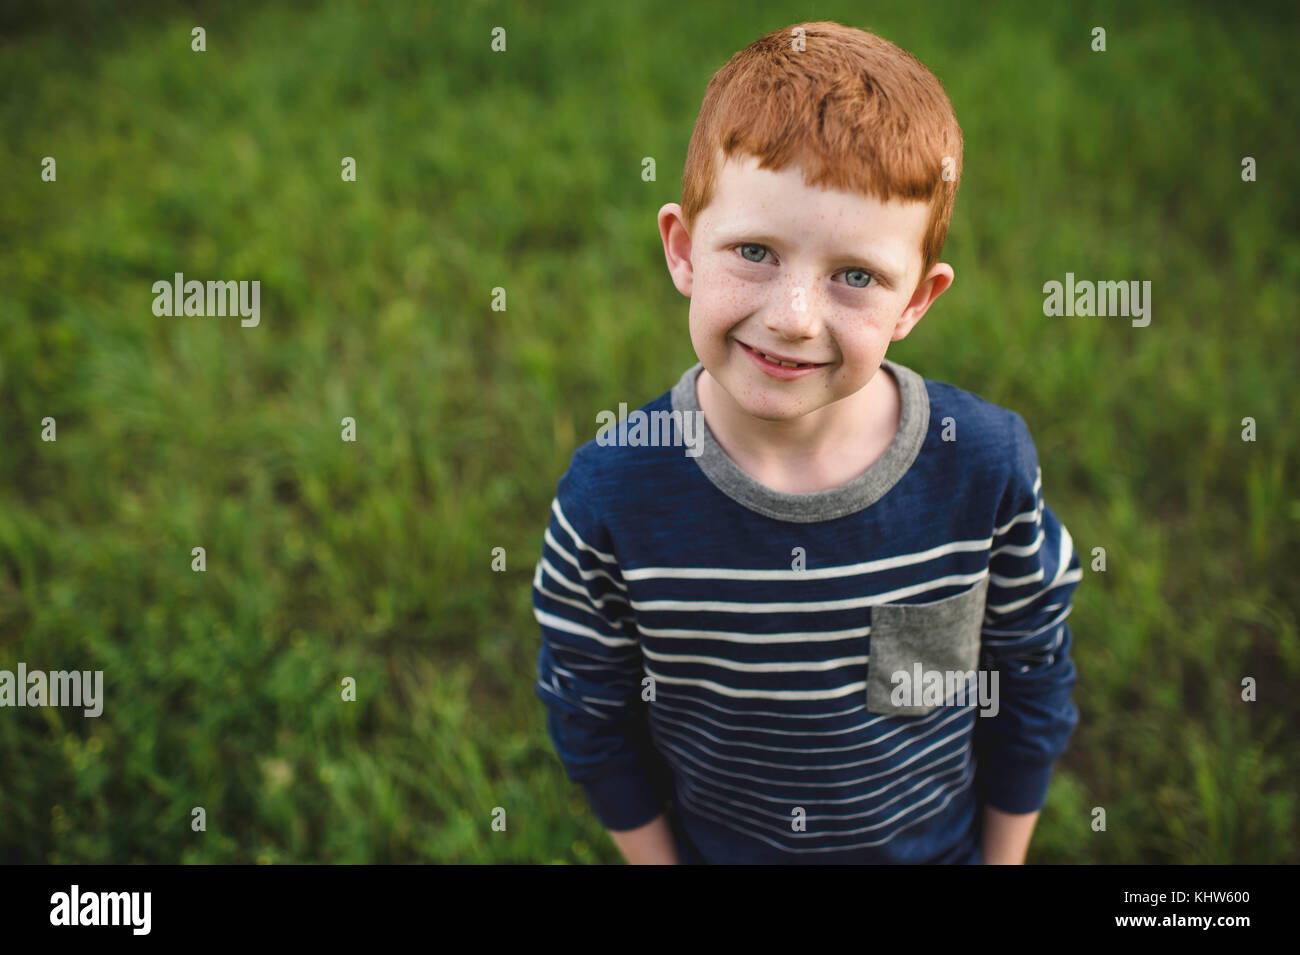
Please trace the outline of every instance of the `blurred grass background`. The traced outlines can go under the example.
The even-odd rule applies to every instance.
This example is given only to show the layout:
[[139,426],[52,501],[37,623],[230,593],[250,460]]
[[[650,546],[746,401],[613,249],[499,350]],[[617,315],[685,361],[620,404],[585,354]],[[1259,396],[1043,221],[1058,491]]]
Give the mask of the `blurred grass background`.
[[[533,689],[538,638],[528,592],[552,493],[573,449],[594,435],[596,411],[661,395],[693,361],[685,302],[669,283],[653,217],[661,203],[680,200],[680,171],[705,83],[730,55],[765,32],[811,18],[801,4],[772,4],[738,18],[732,4],[629,2],[568,4],[288,3],[75,3],[0,13],[0,668],[103,669],[107,700],[99,720],[58,708],[0,710],[0,862],[614,862],[620,859],[554,755]],[[1038,442],[1047,501],[1070,529],[1086,564],[1073,615],[1081,723],[1057,772],[1030,851],[1030,862],[1297,862],[1297,408],[1298,160],[1293,37],[1279,27],[1285,6],[1093,4],[1083,13],[1027,2],[975,5],[826,3],[810,16],[870,28],[914,53],[944,81],[966,135],[965,172],[946,252],[958,282],[890,357],[1022,413]],[[260,279],[262,322],[153,316],[151,283],[180,271],[191,279]],[[1152,281],[1152,323],[1043,317],[1042,284],[1075,277]],[[57,158],[57,183],[40,181],[41,157]],[[358,182],[340,181],[341,157],[356,157]],[[356,417],[357,443],[340,441],[341,417]],[[207,548],[207,573],[191,572],[191,547]],[[1258,182],[1241,182],[1242,156],[1258,160]],[[358,702],[340,702],[342,677],[357,679]],[[1244,676],[1258,680],[1258,703],[1239,700]],[[1107,573],[1087,571],[1097,546],[1107,548]],[[1108,831],[1091,831],[1091,807],[1106,807]],[[207,29],[207,53],[189,49],[194,25]],[[43,417],[57,419],[57,443],[39,440]],[[507,29],[507,53],[489,50],[495,26]],[[206,808],[207,832],[190,831],[193,806]],[[640,180],[643,156],[657,159],[657,182]],[[1258,421],[1258,442],[1240,440],[1244,416]],[[490,310],[493,287],[507,289],[508,311]],[[506,548],[507,572],[491,572],[492,548]],[[1107,52],[1089,49],[1096,25],[1107,28]],[[495,806],[507,809],[507,832],[489,828]]]

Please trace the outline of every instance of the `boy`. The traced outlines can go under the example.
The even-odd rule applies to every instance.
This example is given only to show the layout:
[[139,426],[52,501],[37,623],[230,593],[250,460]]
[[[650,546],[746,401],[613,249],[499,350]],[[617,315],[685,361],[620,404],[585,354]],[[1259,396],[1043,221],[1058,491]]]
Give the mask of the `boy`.
[[533,603],[542,633],[537,692],[549,711],[548,729],[570,779],[582,784],[596,814],[630,863],[1022,863],[1057,758],[1077,723],[1067,614],[1082,571],[1070,535],[1043,502],[1035,445],[1021,416],[883,358],[889,342],[904,338],[955,277],[939,260],[960,175],[962,134],[939,80],[910,55],[873,34],[819,21],[771,33],[737,54],[710,81],[688,151],[682,205],[664,205],[658,222],[671,278],[689,302],[689,329],[699,363],[642,412],[673,424],[676,445],[629,432],[579,447],[558,487],[534,580]]

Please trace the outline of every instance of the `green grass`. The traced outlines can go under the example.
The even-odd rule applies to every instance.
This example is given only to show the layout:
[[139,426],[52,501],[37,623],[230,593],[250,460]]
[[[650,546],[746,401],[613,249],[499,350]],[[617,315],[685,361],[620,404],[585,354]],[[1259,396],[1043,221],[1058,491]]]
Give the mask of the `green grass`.
[[[104,669],[107,703],[96,721],[57,708],[0,710],[0,862],[612,862],[620,858],[554,756],[533,686],[539,638],[528,594],[552,492],[574,448],[595,434],[595,411],[661,395],[693,361],[683,300],[668,281],[653,217],[661,203],[680,200],[680,168],[706,81],[731,54],[763,33],[807,16],[795,5],[736,18],[728,4],[591,3],[543,13],[531,5],[394,3],[367,14],[348,3],[140,5],[126,16],[84,0],[62,14],[4,13],[0,30],[0,667]],[[1161,14],[1107,2],[1082,15],[1023,1],[982,16],[975,7],[831,3],[816,15],[873,29],[912,51],[944,80],[966,134],[965,173],[946,252],[958,281],[891,358],[1022,413],[1038,443],[1047,501],[1070,529],[1086,565],[1072,617],[1081,723],[1057,772],[1030,853],[1030,862],[1296,862],[1299,713],[1296,291],[1300,278],[1292,46],[1269,11],[1230,14],[1209,3]],[[153,317],[151,284],[172,274],[262,281],[262,323]],[[1152,281],[1152,323],[1043,317],[1041,285],[1070,271],[1078,277]],[[207,28],[207,53],[190,52],[191,26]],[[508,53],[490,52],[492,27],[508,29]],[[358,182],[340,181],[341,157],[357,158]],[[340,441],[341,417],[357,418],[357,443]],[[1108,52],[1089,50],[1094,25],[1107,27]],[[190,571],[191,547],[206,547],[207,573]],[[1240,181],[1244,155],[1257,158],[1258,182]],[[45,155],[57,158],[57,183],[39,181]],[[340,701],[342,677],[357,679],[357,703]],[[641,157],[656,157],[657,182],[641,181]],[[190,831],[192,807],[206,808],[207,832]],[[1258,703],[1239,699],[1246,676],[1258,680]],[[45,416],[57,419],[57,443],[39,440]],[[1089,572],[1094,547],[1106,548],[1107,572]],[[1107,832],[1091,831],[1093,807],[1107,809]],[[1258,441],[1240,440],[1244,416],[1257,420]],[[492,548],[506,548],[507,571],[491,572]],[[507,289],[508,311],[490,309],[496,286]],[[493,808],[506,809],[507,831],[492,831]]]

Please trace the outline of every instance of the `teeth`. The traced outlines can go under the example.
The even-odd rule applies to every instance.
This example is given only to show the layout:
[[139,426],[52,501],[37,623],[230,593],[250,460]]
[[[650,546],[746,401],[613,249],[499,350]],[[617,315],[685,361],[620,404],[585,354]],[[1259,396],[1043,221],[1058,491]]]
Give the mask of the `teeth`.
[[799,363],[784,361],[772,357],[759,351],[760,356],[772,363],[785,367],[792,368],[803,367],[803,365]]

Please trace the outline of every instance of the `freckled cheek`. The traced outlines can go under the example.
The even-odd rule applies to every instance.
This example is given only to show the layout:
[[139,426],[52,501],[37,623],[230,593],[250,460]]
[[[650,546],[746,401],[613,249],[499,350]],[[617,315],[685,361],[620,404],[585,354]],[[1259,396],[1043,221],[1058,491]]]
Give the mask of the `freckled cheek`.
[[884,307],[853,311],[845,313],[842,326],[850,331],[858,347],[883,348],[888,341],[893,326],[889,319],[889,310]]
[[864,374],[866,367],[876,365],[885,352],[888,344],[888,328],[881,324],[861,315],[839,316],[830,329],[845,372],[856,378]]
[[762,296],[752,283],[741,282],[724,274],[713,274],[704,277],[704,281],[698,282],[691,298],[690,314],[692,327],[706,334],[724,335],[734,326],[759,310],[762,302]]
[[846,358],[856,359],[875,349],[877,340],[882,337],[873,327],[864,325],[860,320],[851,320],[837,323],[834,330],[837,343]]

